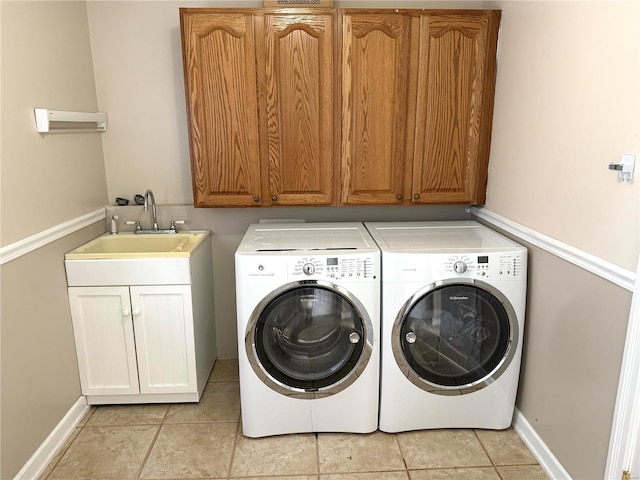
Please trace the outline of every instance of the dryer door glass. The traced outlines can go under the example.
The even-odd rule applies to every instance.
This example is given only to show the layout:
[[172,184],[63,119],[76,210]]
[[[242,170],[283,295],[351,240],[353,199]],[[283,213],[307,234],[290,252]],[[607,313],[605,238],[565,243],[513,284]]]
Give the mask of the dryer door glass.
[[404,315],[398,332],[404,359],[417,376],[436,387],[454,388],[469,387],[485,379],[495,372],[505,360],[511,346],[513,323],[516,318],[510,318],[501,301],[491,292],[470,284],[449,284],[429,291],[412,303]]
[[257,358],[264,370],[279,384],[301,390],[314,392],[333,385],[353,373],[357,365],[362,362],[366,340],[365,323],[359,310],[352,301],[342,294],[332,289],[314,284],[301,286],[286,290],[271,300],[262,311],[256,321],[253,342]]

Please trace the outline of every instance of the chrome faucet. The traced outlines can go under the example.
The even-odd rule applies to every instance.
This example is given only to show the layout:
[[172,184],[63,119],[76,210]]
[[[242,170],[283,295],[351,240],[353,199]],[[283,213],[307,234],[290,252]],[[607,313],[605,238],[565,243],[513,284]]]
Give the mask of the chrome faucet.
[[149,200],[150,198],[152,213],[152,217],[153,223],[152,228],[155,232],[159,230],[158,224],[157,211],[156,204],[153,192],[149,188],[144,195],[144,203],[143,210],[148,212],[149,206]]

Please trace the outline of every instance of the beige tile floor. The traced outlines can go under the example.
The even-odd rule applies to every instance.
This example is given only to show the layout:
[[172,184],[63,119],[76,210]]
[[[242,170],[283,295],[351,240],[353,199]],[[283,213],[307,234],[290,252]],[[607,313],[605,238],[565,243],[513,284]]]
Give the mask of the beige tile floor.
[[125,480],[129,479],[164,480],[208,479],[351,480],[546,480],[547,476],[515,432],[511,429],[505,431],[463,430],[437,430],[388,434],[381,432],[363,435],[353,434],[304,434],[254,439],[245,438],[241,432],[237,360],[219,360],[214,367],[201,402],[197,404],[122,406],[93,407],[38,480]]

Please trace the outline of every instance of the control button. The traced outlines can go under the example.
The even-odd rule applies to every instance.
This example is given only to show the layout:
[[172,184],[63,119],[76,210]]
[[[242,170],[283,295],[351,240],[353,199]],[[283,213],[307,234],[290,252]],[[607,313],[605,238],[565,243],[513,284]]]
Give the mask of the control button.
[[453,266],[455,272],[459,274],[465,273],[467,270],[467,265],[462,261],[456,261]]
[[307,275],[311,275],[315,273],[315,266],[311,263],[307,263],[303,265],[303,272]]

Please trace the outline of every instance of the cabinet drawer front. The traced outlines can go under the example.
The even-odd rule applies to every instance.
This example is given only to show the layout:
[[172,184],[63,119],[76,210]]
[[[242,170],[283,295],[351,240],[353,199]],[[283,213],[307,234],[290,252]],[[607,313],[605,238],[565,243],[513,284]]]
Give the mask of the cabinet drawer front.
[[77,353],[82,392],[85,395],[135,394],[139,392],[135,346],[129,297],[129,289],[125,287],[70,287],[68,291]]

